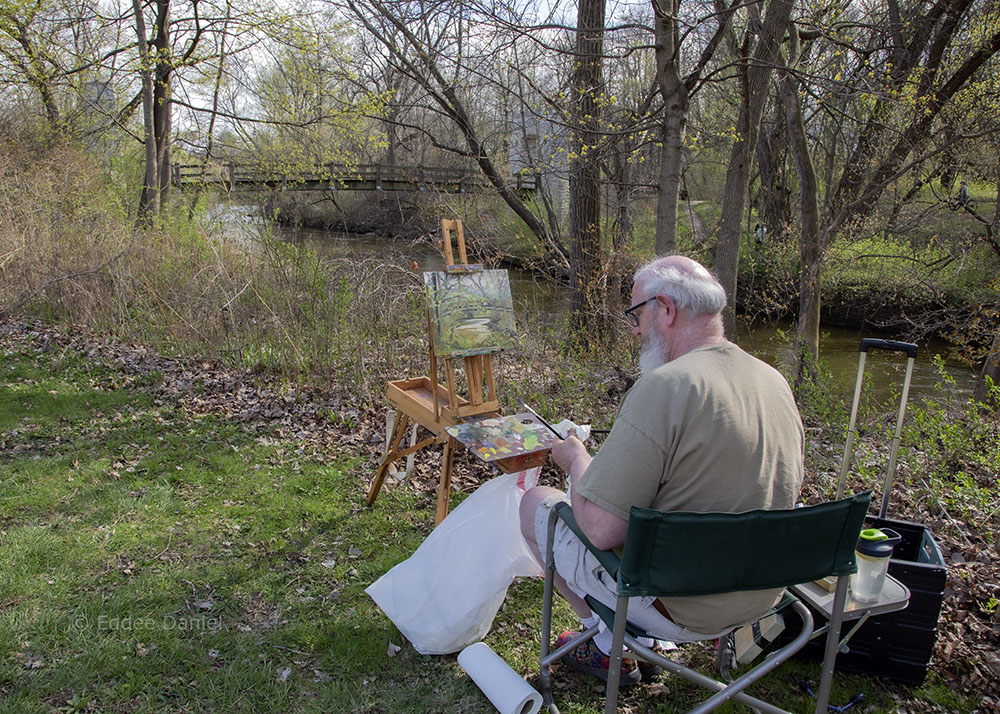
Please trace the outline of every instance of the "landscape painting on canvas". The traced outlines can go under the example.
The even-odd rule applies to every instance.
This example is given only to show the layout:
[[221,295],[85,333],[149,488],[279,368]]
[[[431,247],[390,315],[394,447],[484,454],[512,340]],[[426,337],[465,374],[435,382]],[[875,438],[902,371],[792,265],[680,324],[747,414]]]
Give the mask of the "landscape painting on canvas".
[[516,344],[516,330],[508,274],[506,270],[484,270],[464,273],[425,272],[424,276],[435,351],[442,356],[464,356],[492,353],[512,347]]

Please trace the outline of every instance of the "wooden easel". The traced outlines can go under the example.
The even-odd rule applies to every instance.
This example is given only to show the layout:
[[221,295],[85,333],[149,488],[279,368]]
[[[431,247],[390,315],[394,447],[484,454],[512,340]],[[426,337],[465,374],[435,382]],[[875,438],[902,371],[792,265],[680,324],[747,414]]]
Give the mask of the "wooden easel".
[[[403,457],[434,444],[444,444],[437,499],[436,524],[441,522],[448,513],[454,452],[461,444],[445,432],[446,428],[469,418],[500,416],[491,354],[482,354],[462,357],[469,396],[460,396],[456,384],[454,357],[442,357],[446,385],[438,384],[439,366],[432,333],[431,315],[428,310],[427,321],[431,375],[388,382],[386,399],[398,412],[388,440],[387,449],[379,463],[376,474],[367,494],[367,502],[370,506],[376,499],[391,464]],[[445,272],[471,272],[482,269],[482,265],[469,265],[461,220],[442,219],[439,247],[446,262]],[[502,471],[509,472],[521,470],[542,464],[547,451],[494,461]],[[428,430],[432,435],[407,448],[400,448],[411,420]],[[458,263],[451,243],[454,232]]]
[[[452,424],[460,418],[474,416],[499,414],[499,402],[497,398],[491,354],[483,354],[463,357],[469,394],[469,398],[462,403],[455,387],[455,371],[452,357],[444,357],[444,368],[449,404],[438,412],[439,406],[435,400],[435,412],[451,419]],[[462,222],[458,219],[441,219],[441,237],[438,246],[445,260],[445,272],[472,272],[483,268],[481,264],[469,265]],[[430,365],[431,372],[436,380],[438,373],[437,357],[431,332],[432,328],[429,310],[427,315]],[[452,244],[453,231],[455,235],[459,261],[456,264]],[[486,393],[484,398],[484,385]]]

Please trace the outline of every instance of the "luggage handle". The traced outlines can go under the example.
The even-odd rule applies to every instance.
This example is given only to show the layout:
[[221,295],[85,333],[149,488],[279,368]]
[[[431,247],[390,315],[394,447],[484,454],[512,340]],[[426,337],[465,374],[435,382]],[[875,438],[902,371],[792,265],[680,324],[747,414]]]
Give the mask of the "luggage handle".
[[909,358],[916,359],[918,351],[918,346],[913,343],[872,338],[863,338],[860,342],[859,352],[867,352],[871,349],[877,349],[891,351],[905,352]]
[[880,511],[880,517],[885,519],[894,478],[901,437],[902,428],[913,368],[918,349],[917,344],[872,338],[864,338],[860,341],[859,352],[859,366],[844,452],[838,480],[837,499],[842,497],[856,436],[855,427],[860,398],[867,352],[871,349],[906,352],[907,364],[894,436],[888,461]]

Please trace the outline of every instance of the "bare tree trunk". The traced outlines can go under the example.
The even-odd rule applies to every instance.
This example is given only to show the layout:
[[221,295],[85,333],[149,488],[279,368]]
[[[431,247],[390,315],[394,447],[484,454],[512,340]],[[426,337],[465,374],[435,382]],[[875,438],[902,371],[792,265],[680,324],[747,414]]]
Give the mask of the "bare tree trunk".
[[1000,384],[1000,333],[994,336],[993,342],[975,386],[973,396],[975,400],[993,409],[1000,407],[991,395],[987,376],[994,386]]
[[[756,50],[745,72],[744,89],[737,127],[738,135],[731,152],[723,198],[723,208],[714,266],[716,274],[726,290],[729,300],[724,316],[726,332],[732,336],[735,326],[734,304],[736,295],[739,251],[741,239],[741,226],[749,181],[751,160],[755,152],[760,123],[772,69],[778,56],[778,48],[787,28],[793,2],[789,0],[772,0],[768,5]],[[749,9],[760,12],[753,4]]]
[[632,180],[633,176],[632,165],[628,160],[634,145],[631,141],[620,140],[609,147],[608,154],[609,171],[615,199],[615,226],[611,236],[611,250],[604,268],[606,278],[605,307],[616,310],[628,305],[622,305],[622,296],[630,283],[626,285],[630,266],[629,262],[628,247],[632,241],[634,229],[634,222],[632,206],[633,194]]
[[579,0],[575,66],[572,78],[574,117],[573,156],[569,164],[570,300],[570,314],[575,329],[581,334],[594,325],[594,319],[601,304],[601,261],[600,129],[602,82],[602,58],[605,11],[604,0]]
[[820,243],[819,187],[807,141],[798,92],[800,84],[791,72],[798,59],[799,49],[798,34],[794,25],[789,28],[790,47],[788,64],[780,73],[780,90],[785,112],[785,121],[799,181],[801,231],[800,242],[799,313],[796,327],[795,354],[797,363],[796,382],[800,383],[811,374],[819,354],[820,290],[819,279],[821,262],[823,258]]
[[225,68],[225,64],[228,58],[226,42],[229,36],[229,27],[232,17],[232,0],[226,0],[226,13],[223,24],[216,73],[214,80],[210,118],[207,134],[207,143],[203,170],[214,157],[214,149],[215,127],[218,116],[221,89]]
[[679,74],[680,56],[680,45],[678,24],[679,0],[653,0],[655,19],[655,50],[657,69],[657,80],[664,104],[661,134],[660,170],[659,174],[655,249],[656,255],[666,255],[676,252],[679,189],[682,177],[683,147],[689,108],[689,90]]
[[787,186],[784,168],[784,153],[787,149],[788,135],[785,124],[785,108],[779,104],[776,108],[773,131],[768,135],[763,134],[759,137],[756,155],[759,178],[759,198],[755,207],[759,213],[759,221],[766,229],[766,235],[776,236],[783,232],[791,221],[790,197],[791,192]]
[[165,205],[170,184],[170,143],[172,128],[171,84],[173,69],[173,60],[171,56],[170,33],[170,0],[157,0],[156,32],[152,45],[156,56],[154,92],[154,131],[156,147],[158,173],[156,186],[160,208]]
[[144,179],[137,214],[138,222],[143,225],[149,225],[154,215],[159,211],[158,171],[154,124],[154,103],[153,70],[154,63],[147,38],[145,21],[140,0],[133,0],[137,35],[141,60],[142,102],[144,133],[145,159]]
[[632,207],[632,165],[626,161],[626,152],[617,152],[611,161],[615,178],[616,216],[617,228],[612,237],[613,250],[617,254],[624,250],[631,244],[634,228],[634,223]]
[[45,62],[37,50],[27,27],[13,10],[5,10],[3,18],[13,29],[7,32],[17,41],[24,53],[26,63],[18,63],[24,73],[28,83],[36,88],[41,96],[50,128],[57,132],[63,130],[65,126],[53,91],[51,73],[45,69]]

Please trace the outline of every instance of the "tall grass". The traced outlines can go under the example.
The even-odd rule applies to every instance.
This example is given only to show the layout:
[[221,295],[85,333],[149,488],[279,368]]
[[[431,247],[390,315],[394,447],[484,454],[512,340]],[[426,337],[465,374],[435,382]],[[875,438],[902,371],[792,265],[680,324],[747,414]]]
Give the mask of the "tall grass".
[[[381,403],[385,381],[428,371],[422,276],[401,258],[339,259],[320,257],[308,247],[285,242],[263,228],[253,235],[234,238],[223,224],[204,219],[204,211],[191,211],[187,201],[175,200],[150,230],[137,230],[122,206],[120,187],[111,185],[94,158],[65,145],[35,146],[28,152],[11,140],[0,159],[0,311],[31,315],[50,321],[76,323],[122,339],[154,345],[163,352],[213,358],[230,365],[300,381],[331,382],[360,402]],[[531,399],[543,407],[559,402],[575,404],[578,416],[598,413],[597,399],[579,385],[605,382],[613,393],[626,375],[602,354],[572,355],[562,326],[541,323],[528,315],[518,317],[524,339],[517,353],[497,359],[501,380],[519,383],[508,394]],[[631,353],[628,332],[612,328],[609,349],[626,363]]]
[[380,261],[321,261],[312,251],[283,243],[265,233],[247,242],[235,241],[207,224],[189,218],[180,204],[162,217],[150,231],[136,231],[94,159],[67,146],[33,147],[29,153],[11,142],[0,157],[0,310],[30,314],[52,321],[80,323],[119,337],[155,344],[165,351],[211,355],[232,364],[289,374],[335,375],[363,390],[413,349],[421,327],[417,277],[400,267]]

